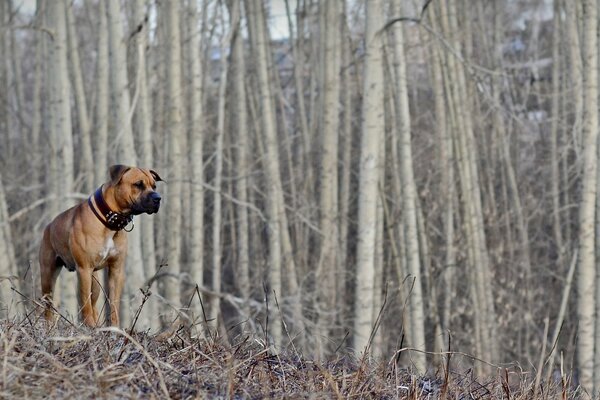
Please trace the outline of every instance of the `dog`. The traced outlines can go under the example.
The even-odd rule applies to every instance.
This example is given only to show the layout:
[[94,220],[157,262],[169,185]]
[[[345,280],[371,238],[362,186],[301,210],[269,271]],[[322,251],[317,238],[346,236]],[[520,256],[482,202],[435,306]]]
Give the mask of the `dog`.
[[94,327],[101,323],[95,306],[101,290],[98,271],[106,267],[108,271],[107,287],[111,325],[119,327],[119,306],[125,278],[125,263],[127,252],[127,228],[132,222],[133,216],[145,213],[150,214],[158,212],[162,196],[156,191],[156,182],[163,181],[159,175],[153,170],[121,165],[114,165],[109,168],[110,180],[101,186],[85,201],[61,213],[45,228],[39,251],[39,256],[42,296],[45,305],[44,316],[47,321],[53,321],[54,309],[52,302],[55,283],[63,267],[78,274],[78,295],[80,320],[88,326]]

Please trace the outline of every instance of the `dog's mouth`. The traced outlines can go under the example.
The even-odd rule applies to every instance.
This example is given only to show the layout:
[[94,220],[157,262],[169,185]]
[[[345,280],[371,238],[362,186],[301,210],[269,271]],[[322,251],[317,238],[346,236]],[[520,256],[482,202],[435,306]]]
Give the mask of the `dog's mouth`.
[[132,206],[131,211],[133,215],[139,215],[144,213],[148,214],[152,214],[157,213],[160,207],[160,196],[154,191],[152,194],[146,197],[142,201],[138,203],[134,203]]

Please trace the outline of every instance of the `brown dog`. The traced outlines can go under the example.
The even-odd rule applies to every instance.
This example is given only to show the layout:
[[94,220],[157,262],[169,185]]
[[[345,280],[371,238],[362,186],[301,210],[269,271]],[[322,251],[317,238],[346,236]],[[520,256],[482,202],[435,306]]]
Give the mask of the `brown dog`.
[[156,213],[159,209],[161,197],[155,190],[157,181],[163,181],[155,171],[121,165],[110,166],[110,181],[101,186],[89,199],[59,214],[45,229],[39,252],[42,294],[46,303],[45,318],[49,321],[53,318],[52,306],[53,290],[58,276],[63,266],[72,271],[77,271],[79,308],[82,321],[90,327],[100,323],[95,305],[101,291],[97,271],[108,266],[108,293],[110,309],[110,321],[112,325],[119,326],[119,304],[125,278],[124,267],[127,251],[127,236],[124,228],[132,221],[133,215]]

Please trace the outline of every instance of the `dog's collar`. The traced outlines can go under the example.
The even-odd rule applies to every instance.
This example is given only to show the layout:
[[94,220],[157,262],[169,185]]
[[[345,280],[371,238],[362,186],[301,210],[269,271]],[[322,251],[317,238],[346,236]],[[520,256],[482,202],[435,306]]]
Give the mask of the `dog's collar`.
[[95,191],[93,195],[88,198],[88,203],[90,208],[97,218],[109,229],[115,231],[119,231],[125,229],[133,220],[133,216],[121,214],[111,210],[104,200],[102,193],[102,186]]

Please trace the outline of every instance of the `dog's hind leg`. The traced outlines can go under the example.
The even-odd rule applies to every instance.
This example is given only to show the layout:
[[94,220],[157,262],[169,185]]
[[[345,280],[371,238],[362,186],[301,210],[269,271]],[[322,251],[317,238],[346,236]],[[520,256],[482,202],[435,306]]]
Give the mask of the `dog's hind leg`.
[[45,304],[44,316],[47,321],[51,321],[53,318],[53,294],[56,281],[64,263],[57,255],[51,245],[48,230],[45,229],[39,254],[42,299]]

